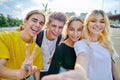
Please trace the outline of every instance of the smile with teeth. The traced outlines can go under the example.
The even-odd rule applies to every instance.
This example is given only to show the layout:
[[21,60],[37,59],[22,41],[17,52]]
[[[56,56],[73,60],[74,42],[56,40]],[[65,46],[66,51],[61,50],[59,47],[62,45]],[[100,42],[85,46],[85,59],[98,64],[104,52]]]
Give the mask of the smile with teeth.
[[79,37],[72,36],[73,39],[77,39]]
[[103,29],[101,28],[94,28],[93,26],[93,29],[98,30],[96,31],[101,30]]
[[39,30],[35,28],[30,28],[33,30],[31,31],[38,32],[39,32]]

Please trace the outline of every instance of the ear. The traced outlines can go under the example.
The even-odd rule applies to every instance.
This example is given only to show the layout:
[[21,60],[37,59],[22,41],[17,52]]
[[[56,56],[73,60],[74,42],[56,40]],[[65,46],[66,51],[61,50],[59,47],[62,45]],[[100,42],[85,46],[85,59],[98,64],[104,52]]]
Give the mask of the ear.
[[49,23],[47,21],[46,24],[45,24],[47,28],[49,27]]
[[23,22],[24,24],[25,26],[27,22],[27,21],[25,18]]

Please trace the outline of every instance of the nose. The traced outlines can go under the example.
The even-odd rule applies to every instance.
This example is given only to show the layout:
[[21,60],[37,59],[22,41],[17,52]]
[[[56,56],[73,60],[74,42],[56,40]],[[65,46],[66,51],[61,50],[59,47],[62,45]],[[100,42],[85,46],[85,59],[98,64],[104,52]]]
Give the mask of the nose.
[[59,28],[57,26],[55,29],[55,32],[59,32]]
[[100,24],[100,22],[96,22],[96,25],[99,26]]
[[78,31],[75,30],[74,33],[75,37],[78,33]]
[[37,22],[35,23],[38,28],[40,26],[39,22]]

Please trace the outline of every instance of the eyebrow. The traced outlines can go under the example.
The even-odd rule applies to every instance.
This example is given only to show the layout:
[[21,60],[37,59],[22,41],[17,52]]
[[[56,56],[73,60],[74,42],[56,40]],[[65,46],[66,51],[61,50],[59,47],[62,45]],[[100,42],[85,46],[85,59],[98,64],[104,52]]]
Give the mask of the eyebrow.
[[[32,19],[37,21],[39,19],[33,18]],[[39,21],[44,23],[44,21],[41,20]]]
[[37,20],[39,19],[33,18],[31,19]]

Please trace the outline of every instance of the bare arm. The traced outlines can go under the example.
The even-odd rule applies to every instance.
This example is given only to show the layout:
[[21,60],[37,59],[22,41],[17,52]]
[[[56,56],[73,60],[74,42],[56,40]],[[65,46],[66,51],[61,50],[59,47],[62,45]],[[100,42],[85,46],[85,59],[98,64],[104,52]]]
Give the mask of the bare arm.
[[[26,56],[25,60],[21,66],[21,68],[17,70],[8,68],[6,65],[7,63],[7,59],[3,58],[0,58],[0,78],[10,79],[14,80],[15,79],[20,79],[25,78],[25,77],[33,72],[35,72],[33,71],[37,69],[33,68],[33,64],[32,66],[34,56],[36,52],[36,46],[34,49],[31,56],[30,55],[28,47],[28,45],[26,45]],[[24,66],[27,65],[29,66]]]
[[87,74],[88,68],[88,60],[87,56],[83,53],[80,53],[77,57],[77,58],[75,66],[75,70],[72,70],[67,72],[61,73],[57,75],[49,75],[42,78],[42,80],[88,80]]
[[[19,70],[13,70],[6,67],[7,60],[5,59],[0,59],[0,76],[1,78],[14,79],[25,77],[22,75],[26,73],[23,73],[25,71]],[[23,74],[20,73],[22,72]]]
[[118,71],[117,72],[117,67],[114,61],[112,61],[112,71],[114,79],[115,80],[119,80]]
[[34,74],[35,76],[35,80],[40,80],[40,70],[37,70]]

